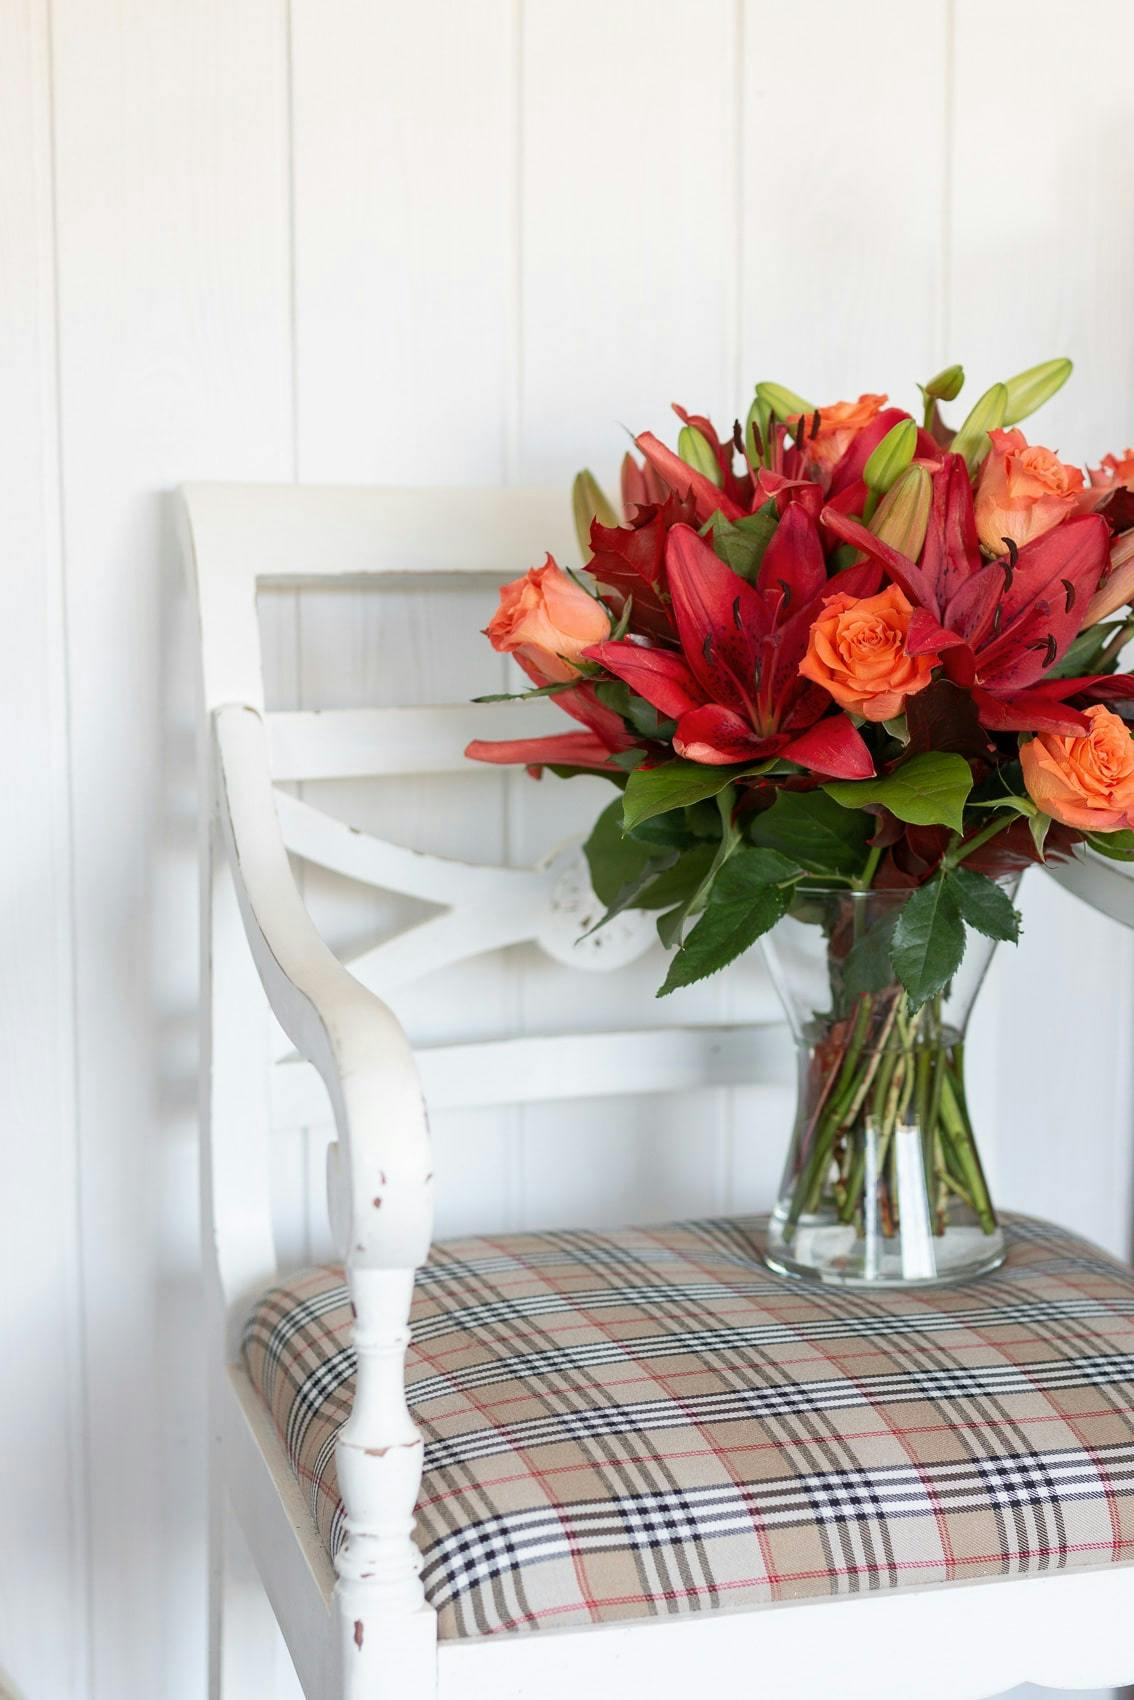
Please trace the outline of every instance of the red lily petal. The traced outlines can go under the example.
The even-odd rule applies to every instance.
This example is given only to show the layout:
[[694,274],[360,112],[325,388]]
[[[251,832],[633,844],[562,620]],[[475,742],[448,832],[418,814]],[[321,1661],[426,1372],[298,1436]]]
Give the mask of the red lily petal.
[[810,479],[798,478],[789,478],[778,472],[767,468],[761,468],[756,472],[754,509],[770,499],[775,499],[777,512],[781,516],[791,504],[799,504],[812,518],[817,519],[823,504],[823,494],[821,486]]
[[493,764],[560,765],[611,770],[610,751],[600,738],[588,732],[569,732],[540,738],[493,741],[477,739],[470,742],[464,752],[467,758]]
[[681,495],[687,492],[692,496],[698,521],[704,523],[718,509],[728,518],[735,520],[743,515],[744,509],[709,479],[695,471],[651,433],[646,432],[636,438],[637,445],[655,471],[659,473],[674,494]]
[[584,651],[586,659],[596,661],[628,685],[662,714],[668,717],[678,717],[703,703],[704,694],[686,662],[672,651],[648,648],[638,644],[620,641],[604,641]]
[[1082,713],[1058,703],[1055,699],[1037,692],[1021,692],[1002,698],[975,687],[971,693],[981,724],[992,732],[1051,732],[1069,736],[1080,736],[1089,731],[1090,723]]
[[1023,690],[1041,679],[1064,653],[1079,631],[1082,607],[1093,594],[1108,558],[1109,534],[1104,520],[1098,515],[1068,520],[1021,550],[1010,584],[1003,590],[1000,631],[994,641],[978,646],[978,678],[1001,694]]
[[677,525],[668,533],[666,568],[675,621],[686,661],[708,699],[750,716],[755,695],[757,643],[770,627],[767,611],[757,591],[720,560],[708,543],[687,526]]
[[782,757],[810,770],[831,777],[847,779],[861,779],[874,777],[875,769],[869,750],[857,729],[845,714],[840,713],[820,721],[779,751]]
[[814,519],[809,518],[801,503],[790,503],[781,517],[763,556],[757,580],[758,589],[765,594],[785,591],[787,610],[793,610],[811,600],[826,583],[825,559]]
[[959,634],[940,624],[924,609],[916,608],[911,615],[907,632],[905,646],[908,653],[913,656],[933,653],[938,654],[963,642]]
[[937,617],[940,613],[934,587],[919,566],[871,533],[862,523],[829,505],[823,509],[822,523],[843,541],[853,544],[869,557],[879,563],[915,605],[921,605]]
[[963,457],[946,453],[940,466],[934,473],[932,503],[921,565],[928,580],[934,585],[939,607],[947,608],[951,598],[970,575],[981,566],[981,556],[976,530],[971,481]]
[[675,752],[686,759],[707,765],[724,765],[759,760],[774,752],[780,740],[759,737],[742,717],[720,704],[710,703],[692,710],[680,718],[673,741]]
[[1129,674],[1097,674],[1075,678],[1041,681],[1033,688],[1038,692],[1055,700],[1065,700],[1073,696],[1084,696],[1097,700],[1126,700],[1134,698],[1134,677]]

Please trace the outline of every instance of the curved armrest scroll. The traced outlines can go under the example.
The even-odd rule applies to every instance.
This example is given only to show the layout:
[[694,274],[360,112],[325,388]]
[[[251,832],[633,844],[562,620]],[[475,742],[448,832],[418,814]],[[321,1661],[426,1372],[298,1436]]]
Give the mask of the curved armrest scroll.
[[426,1260],[432,1228],[432,1161],[425,1108],[413,1056],[404,1031],[388,1006],[359,984],[327,948],[306,911],[292,875],[273,800],[264,723],[257,709],[229,703],[214,713],[220,815],[238,898],[253,957],[272,1008],[296,1048],[320,1072],[330,1096],[340,1144],[329,1171],[332,1224],[347,1263],[355,1268],[411,1268]]

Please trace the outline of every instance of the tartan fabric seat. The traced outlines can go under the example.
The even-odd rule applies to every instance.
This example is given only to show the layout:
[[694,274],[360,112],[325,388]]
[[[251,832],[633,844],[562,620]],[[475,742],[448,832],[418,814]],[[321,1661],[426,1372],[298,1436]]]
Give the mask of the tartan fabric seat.
[[[911,1292],[841,1292],[774,1278],[755,1258],[763,1223],[736,1218],[606,1232],[548,1232],[440,1243],[418,1276],[407,1378],[409,1403],[427,1444],[417,1526],[425,1587],[444,1637],[476,1636],[1119,1562],[1134,1559],[1134,1273],[1084,1241],[1041,1222],[1009,1218],[1009,1256],[1002,1270],[971,1285]],[[244,1362],[276,1425],[328,1549],[340,1539],[333,1442],[353,1397],[350,1308],[341,1270],[317,1267],[266,1292],[246,1326]]]

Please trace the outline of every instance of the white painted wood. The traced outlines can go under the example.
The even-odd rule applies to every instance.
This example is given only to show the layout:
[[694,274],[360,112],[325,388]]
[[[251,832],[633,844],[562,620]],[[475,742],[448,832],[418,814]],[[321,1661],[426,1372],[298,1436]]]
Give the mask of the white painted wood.
[[[538,736],[547,731],[563,731],[564,720],[551,703],[519,702],[511,704],[449,704],[418,708],[404,708],[278,712],[268,717],[271,772],[278,781],[352,779],[384,774],[405,775],[468,773],[465,745],[473,738],[495,739]],[[555,501],[556,518],[561,520],[562,492]]]
[[0,1667],[16,1692],[83,1700],[87,1690],[87,1564],[82,1409],[84,1390],[72,1009],[67,723],[62,644],[63,602],[58,490],[54,251],[52,233],[51,91],[48,8],[38,0],[13,0],[3,8],[0,54],[0,513],[3,517],[3,568],[0,572],[0,687],[6,722],[3,768],[4,873],[0,923],[0,1094],[5,1109],[5,1208],[0,1236],[2,1391],[0,1395],[0,1499],[5,1536],[0,1537]]
[[51,10],[67,660],[73,773],[78,1091],[87,1380],[86,1451],[92,1660],[83,1700],[181,1700],[205,1689],[205,1375],[196,1170],[192,1025],[196,999],[192,648],[183,644],[184,585],[167,492],[186,476],[288,477],[291,470],[291,432],[285,11],[279,0],[118,5],[115,0],[60,0]]

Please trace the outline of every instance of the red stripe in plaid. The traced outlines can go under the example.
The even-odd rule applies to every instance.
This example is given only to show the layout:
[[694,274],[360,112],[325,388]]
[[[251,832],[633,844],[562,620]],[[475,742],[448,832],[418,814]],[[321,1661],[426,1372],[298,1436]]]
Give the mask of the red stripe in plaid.
[[[410,1404],[427,1443],[418,1528],[426,1588],[447,1638],[537,1627],[543,1622],[601,1621],[1118,1561],[1134,1552],[1134,1274],[1084,1242],[1041,1223],[1012,1219],[1005,1267],[974,1285],[920,1293],[841,1293],[772,1279],[758,1262],[759,1221],[716,1221],[614,1233],[538,1234],[440,1244],[418,1278],[407,1377]],[[245,1330],[245,1362],[272,1415],[325,1542],[333,1549],[341,1519],[332,1449],[353,1393],[349,1300],[338,1269],[297,1274],[264,1296]]]

